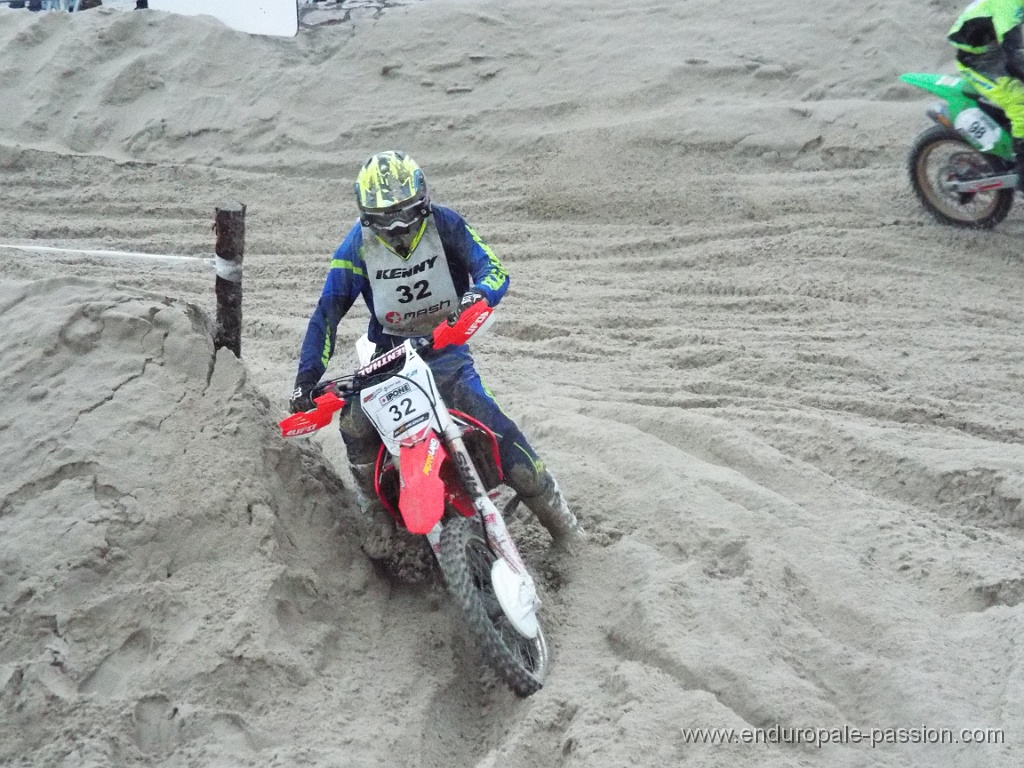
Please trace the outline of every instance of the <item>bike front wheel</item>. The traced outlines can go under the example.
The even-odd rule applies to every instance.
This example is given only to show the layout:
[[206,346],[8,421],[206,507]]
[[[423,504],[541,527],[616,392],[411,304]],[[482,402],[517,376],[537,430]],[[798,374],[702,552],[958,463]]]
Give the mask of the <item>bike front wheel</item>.
[[527,697],[540,690],[548,671],[549,655],[542,627],[533,639],[519,633],[505,615],[494,592],[491,579],[491,567],[497,558],[490,548],[480,525],[474,518],[455,517],[446,523],[442,531],[439,561],[449,590],[484,660],[503,681],[520,697]]
[[940,222],[962,228],[990,228],[1002,222],[1013,206],[1014,190],[1005,188],[971,193],[958,192],[950,188],[950,182],[970,181],[1012,172],[1011,164],[999,157],[978,152],[955,133],[937,125],[925,131],[917,137],[908,157],[908,170],[913,190],[924,207]]

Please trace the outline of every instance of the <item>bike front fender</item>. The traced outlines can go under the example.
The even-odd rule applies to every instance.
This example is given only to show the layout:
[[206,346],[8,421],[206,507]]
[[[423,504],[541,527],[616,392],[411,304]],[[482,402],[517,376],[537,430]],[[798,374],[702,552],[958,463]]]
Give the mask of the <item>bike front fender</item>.
[[441,475],[442,464],[447,460],[448,455],[443,443],[436,433],[431,430],[425,438],[411,445],[401,444],[399,462],[400,473],[399,512],[408,531],[414,534],[425,534],[431,531],[444,515],[445,505],[445,487]]

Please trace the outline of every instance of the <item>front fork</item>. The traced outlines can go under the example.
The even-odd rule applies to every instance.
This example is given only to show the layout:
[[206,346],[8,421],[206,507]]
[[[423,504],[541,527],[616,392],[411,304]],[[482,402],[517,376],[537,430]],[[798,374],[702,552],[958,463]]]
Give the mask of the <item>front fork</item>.
[[[443,433],[450,458],[454,463],[464,489],[472,500],[474,508],[483,524],[488,542],[497,556],[506,560],[514,572],[523,575],[528,575],[524,562],[497,507],[490,498],[465,445],[460,427],[453,420]],[[439,523],[427,535],[435,555],[440,551],[440,533],[443,523]]]
[[[521,635],[531,639],[536,638],[540,630],[537,612],[541,604],[536,587],[498,509],[489,496],[463,440],[461,428],[451,419],[443,434],[449,457],[454,463],[463,488],[472,500],[473,506],[483,525],[488,545],[496,557],[491,567],[490,579],[494,594],[505,616]],[[442,521],[440,521],[426,534],[432,550],[440,563]]]

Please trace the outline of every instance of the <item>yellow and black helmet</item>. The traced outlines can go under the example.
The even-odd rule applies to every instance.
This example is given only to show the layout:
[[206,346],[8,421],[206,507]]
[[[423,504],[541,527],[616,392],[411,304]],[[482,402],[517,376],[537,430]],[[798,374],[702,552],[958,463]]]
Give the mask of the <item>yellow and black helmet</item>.
[[403,151],[385,151],[372,156],[362,165],[354,186],[362,224],[384,234],[403,234],[418,225],[430,212],[430,204],[425,177],[416,162]]

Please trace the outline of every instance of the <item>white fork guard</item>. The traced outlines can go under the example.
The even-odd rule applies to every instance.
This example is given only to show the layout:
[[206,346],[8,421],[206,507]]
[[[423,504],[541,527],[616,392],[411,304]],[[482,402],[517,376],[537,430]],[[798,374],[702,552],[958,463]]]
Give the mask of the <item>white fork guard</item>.
[[536,613],[540,606],[534,582],[528,573],[516,573],[504,558],[499,558],[492,564],[491,577],[496,597],[504,613],[519,633],[530,640],[537,636],[539,629]]

